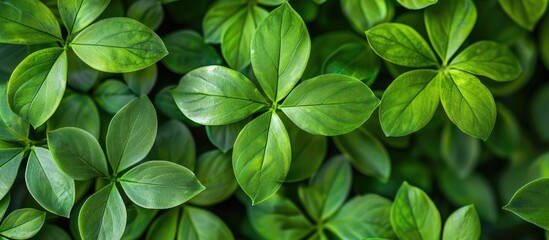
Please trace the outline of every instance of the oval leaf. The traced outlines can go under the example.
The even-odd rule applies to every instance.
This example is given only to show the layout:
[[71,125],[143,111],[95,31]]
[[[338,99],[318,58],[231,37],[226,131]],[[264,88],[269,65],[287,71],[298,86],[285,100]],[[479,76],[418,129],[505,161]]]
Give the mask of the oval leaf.
[[233,235],[228,227],[219,217],[205,210],[189,206],[185,206],[183,209],[183,214],[181,217],[177,239],[193,240],[208,239],[217,239],[232,240],[234,239]]
[[180,122],[175,120],[170,120],[159,127],[154,145],[149,155],[149,159],[160,159],[173,162],[183,166],[190,170],[194,170],[196,157],[195,143],[192,135],[187,126]]
[[108,79],[103,82],[94,90],[93,95],[94,99],[101,108],[108,113],[113,114],[117,113],[118,111],[136,97],[135,93],[125,84],[119,80]]
[[549,200],[549,193],[547,190],[549,186],[549,178],[540,178],[529,183],[520,188],[514,195],[504,209],[513,213],[527,221],[547,230],[549,230],[549,219],[546,217],[549,216]]
[[74,127],[82,129],[90,133],[98,140],[100,136],[100,117],[99,112],[92,98],[84,94],[73,93],[75,94],[66,95],[61,102],[57,110],[48,122],[48,131],[52,131],[64,127]]
[[531,31],[534,29],[537,23],[543,16],[547,8],[549,1],[547,0],[533,0],[527,1],[505,0],[498,0],[503,9],[516,23],[522,27]]
[[397,0],[397,2],[401,4],[403,6],[408,9],[414,10],[421,9],[434,4],[438,2],[438,0]]
[[78,224],[81,238],[85,240],[89,239],[106,240],[116,240],[122,237],[126,224],[127,217],[126,210],[123,200],[115,185],[110,183],[109,185],[100,190],[88,198],[83,205],[78,216]]
[[210,8],[203,19],[202,27],[204,34],[204,39],[206,43],[220,43],[222,38],[223,34],[231,23],[237,18],[239,12],[249,4],[246,0],[236,0],[234,1],[221,1],[214,4]]
[[17,141],[26,140],[29,134],[29,124],[18,115],[10,109],[6,95],[7,95],[7,83],[0,83],[0,96],[5,96],[0,98],[0,140],[9,141]]
[[238,186],[233,171],[231,163],[231,155],[227,153],[224,153],[219,150],[214,150],[202,154],[197,160],[196,176],[199,181],[204,184],[205,190],[201,192],[189,201],[192,203],[198,205],[212,205],[221,202],[230,196],[231,196]]
[[27,239],[32,237],[38,233],[42,227],[45,221],[46,213],[44,212],[29,208],[22,208],[14,211],[7,216],[2,223],[0,227],[0,235],[14,239]]
[[110,0],[57,0],[57,4],[61,18],[64,24],[67,28],[69,33],[76,33],[85,28],[101,15],[102,12],[106,9],[110,2]]
[[389,3],[385,0],[371,0],[367,1],[357,0],[341,0],[341,8],[345,16],[349,21],[354,29],[360,33],[361,33],[382,22],[386,20],[392,10],[393,5]]
[[7,195],[16,179],[19,167],[22,161],[25,154],[25,149],[19,148],[0,148],[0,198],[3,198]]
[[55,17],[48,7],[41,2],[36,0],[28,1],[0,0],[0,30],[0,42],[12,44],[26,44],[24,45],[47,43],[57,41],[62,41],[61,30]]
[[476,212],[474,205],[468,205],[457,210],[452,213],[448,218],[446,222],[444,227],[442,239],[445,240],[454,240],[467,239],[476,240],[480,239],[481,232],[480,227],[480,221]]
[[170,54],[161,60],[164,65],[170,70],[179,74],[184,74],[192,70],[203,66],[212,65],[220,65],[222,62],[221,58],[215,49],[211,46],[205,43],[203,38],[196,32],[189,30],[181,30],[169,34],[163,37],[163,40]]

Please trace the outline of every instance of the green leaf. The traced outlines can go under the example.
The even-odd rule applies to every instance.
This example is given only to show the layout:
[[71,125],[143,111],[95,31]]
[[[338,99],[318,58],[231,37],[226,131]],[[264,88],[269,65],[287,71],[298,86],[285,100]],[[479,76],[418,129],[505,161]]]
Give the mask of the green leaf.
[[214,150],[202,154],[197,160],[197,164],[195,172],[197,179],[204,185],[205,190],[201,192],[190,200],[190,203],[203,206],[212,205],[221,202],[231,196],[238,187],[238,184],[234,175],[231,163],[231,155],[228,153],[224,153],[219,150]]
[[381,126],[384,133],[388,136],[404,136],[422,129],[433,117],[439,104],[439,82],[447,79],[441,79],[440,74],[433,70],[414,70],[401,75],[394,80],[385,91],[383,95],[379,111]]
[[424,17],[427,32],[435,50],[443,61],[444,66],[464,42],[472,30],[475,24],[477,16],[477,12],[474,3],[470,0],[446,0],[436,4],[426,9]]
[[545,111],[549,106],[549,85],[545,84],[546,85],[542,85],[535,95],[532,102],[531,116],[533,125],[536,133],[544,142],[549,142],[549,126],[546,120],[549,119],[549,111]]
[[88,92],[94,86],[97,81],[99,77],[100,72],[90,67],[86,64],[71,50],[67,51],[68,59],[68,74],[67,78],[68,78],[67,82],[69,86],[77,90],[84,92]]
[[222,59],[213,47],[205,43],[205,40],[196,32],[189,30],[182,30],[173,32],[162,38],[170,54],[161,60],[166,67],[173,72],[180,74],[184,74],[192,70],[203,66],[212,65],[218,65],[222,64]]
[[375,80],[381,67],[379,59],[369,46],[362,44],[353,44],[344,45],[327,58],[323,65],[323,73],[333,73],[347,75],[355,78],[363,82],[368,85],[372,85]]
[[337,74],[328,74],[319,76],[305,81],[298,85],[288,96],[280,106],[282,110],[297,126],[306,131],[313,134],[331,136],[349,133],[363,124],[377,107],[380,102],[371,90],[363,83],[351,77]]
[[182,166],[168,161],[149,161],[131,169],[119,179],[122,187],[127,195],[133,202],[142,207],[152,209],[165,209],[174,207],[180,205],[204,190],[204,186],[197,180],[193,172]]
[[181,80],[177,88],[172,91],[176,103],[181,111],[190,119],[198,123],[205,125],[223,125],[239,121],[249,116],[263,108],[267,105],[264,98],[254,84],[243,75],[238,72],[222,66],[207,66],[192,71],[184,76]]
[[486,140],[490,135],[495,123],[497,112],[493,97],[489,90],[474,76],[458,70],[451,70],[442,74],[441,83],[441,90],[440,94],[442,104],[450,120],[459,127],[460,130],[474,137]]
[[67,56],[65,51],[61,48],[48,48],[36,52],[30,55],[22,61],[14,71],[8,83],[8,91],[7,89],[8,102],[12,110],[36,128],[40,126],[53,115],[63,96],[67,79]]
[[320,35],[313,39],[311,49],[310,57],[307,66],[303,75],[303,79],[312,78],[322,74],[322,70],[323,65],[327,58],[331,55],[337,50],[343,46],[350,43],[364,43],[364,40],[358,37],[357,35],[350,32],[342,31],[335,31]]
[[0,199],[6,196],[10,190],[17,176],[18,170],[23,158],[25,154],[25,149],[17,148],[0,148]]
[[250,120],[250,118],[246,118],[246,119],[233,123],[225,125],[213,126],[206,126],[206,131],[208,138],[212,144],[225,153],[226,153],[232,149],[239,133]]
[[251,198],[253,206],[266,200],[276,193],[281,186],[288,172],[291,161],[291,147],[288,135],[281,120],[275,112],[267,112],[258,117],[246,125],[237,138],[233,152],[233,168],[237,181],[246,194]]
[[521,128],[516,118],[512,112],[501,103],[497,103],[497,111],[498,109],[497,117],[493,132],[490,137],[486,142],[488,148],[496,155],[502,157],[507,157],[518,151],[520,147],[522,137]]
[[154,100],[155,106],[161,113],[170,118],[174,119],[179,120],[192,127],[201,125],[187,118],[179,109],[177,105],[171,92],[171,91],[177,87],[175,85],[171,85],[161,89],[156,95]]
[[100,71],[120,73],[121,72],[133,72],[148,67],[161,59],[168,54],[168,53],[162,41],[158,35],[141,23],[135,20],[127,18],[109,18],[93,24],[85,29],[71,42],[71,46],[78,57],[91,67]]
[[181,122],[174,120],[170,120],[159,127],[154,145],[149,155],[149,159],[160,159],[173,162],[183,166],[193,171],[195,167],[195,159],[196,155],[195,144],[193,137],[189,129]]
[[514,80],[519,77],[522,71],[521,63],[519,61],[507,46],[491,41],[479,41],[469,46],[459,54],[456,57],[450,64],[450,68],[459,69],[473,74],[485,76],[497,81],[507,81]]
[[71,237],[66,231],[59,227],[55,225],[51,224],[44,224],[40,231],[30,240],[69,240],[73,239]]
[[537,23],[543,16],[547,8],[549,1],[547,0],[535,0],[525,1],[503,0],[499,0],[500,5],[507,14],[510,17],[519,25],[524,28],[530,30],[528,31],[533,31]]
[[110,0],[57,0],[57,4],[59,8],[59,12],[62,20],[67,29],[70,34],[76,33],[83,29],[92,23],[96,19],[100,16],[102,12],[106,9],[110,2]]
[[90,239],[103,239],[107,240],[114,239],[119,239],[122,237],[125,227],[127,218],[125,205],[121,196],[114,183],[112,183],[103,188],[88,198],[84,203],[80,211],[78,218],[78,222],[81,238],[85,240]]
[[49,9],[41,2],[36,0],[26,1],[0,0],[0,30],[0,42],[12,44],[22,44],[26,45],[46,43],[57,41],[62,41],[61,30],[55,17]]
[[162,7],[162,3],[159,1],[143,0],[139,0],[132,3],[127,10],[127,17],[132,18],[139,21],[145,25],[155,31],[161,24],[164,18],[164,11]]
[[230,67],[236,70],[244,69],[250,62],[250,44],[254,33],[259,23],[269,15],[267,11],[260,7],[252,5],[239,11],[232,22],[223,33],[221,41],[221,48],[223,56]]
[[0,62],[0,80],[2,81],[7,80],[13,71],[17,66],[24,58],[28,56],[29,52],[29,47],[25,45],[3,44],[2,42],[0,45],[0,55],[3,56]]
[[136,97],[135,93],[125,84],[119,80],[108,79],[103,82],[94,90],[93,95],[94,99],[101,108],[108,113],[113,114],[117,113],[118,111]]
[[39,232],[43,225],[46,217],[46,213],[44,212],[29,208],[22,208],[14,211],[7,216],[2,223],[0,227],[0,235],[13,239],[27,239],[32,237]]
[[454,172],[458,177],[463,178],[467,177],[473,172],[481,157],[481,144],[479,140],[461,132],[457,127],[448,124],[443,128],[440,144],[441,149],[440,151],[442,159],[444,160],[448,168]]
[[310,134],[302,130],[287,118],[283,118],[285,127],[286,127],[289,137],[291,145],[292,155],[291,153],[292,159],[290,168],[284,182],[297,182],[309,178],[314,175],[324,160],[327,153],[328,144],[327,141],[327,137],[323,136]]
[[107,165],[104,153],[99,143],[92,135],[85,131],[77,128],[68,127],[48,132],[47,136],[48,142],[48,146],[54,159],[61,170],[66,174],[76,180],[87,180],[98,177],[105,177],[110,176]]
[[264,21],[261,22],[257,28],[251,43],[251,61],[254,72],[260,85],[266,94],[272,101],[277,102],[284,98],[293,88],[296,85],[303,73],[309,57],[311,45],[309,35],[305,24],[297,12],[294,11],[288,3],[284,3],[271,12]]
[[240,11],[242,9],[248,5],[248,1],[244,0],[236,0],[234,1],[220,1],[211,7],[203,18],[202,27],[204,34],[204,39],[206,43],[220,43],[222,38],[223,34],[231,23],[235,21],[236,17]]
[[342,0],[340,3],[344,15],[352,25],[353,29],[361,33],[380,23],[386,21],[391,11],[393,6],[385,0],[372,0],[368,1],[354,0]]
[[97,108],[92,98],[87,95],[75,93],[64,97],[55,113],[52,116],[48,122],[48,131],[52,131],[64,127],[74,127],[82,129],[90,133],[97,139],[99,139],[100,131],[100,116]]
[[189,206],[185,206],[183,209],[183,214],[181,217],[177,239],[182,240],[218,239],[233,240],[234,238],[229,228],[220,218],[206,210]]
[[438,240],[440,236],[441,224],[441,219],[438,210],[427,194],[420,189],[410,185],[406,182],[404,182],[398,191],[391,209],[391,224],[395,233],[399,239],[413,239]]
[[549,192],[546,190],[549,186],[549,178],[541,178],[528,183],[520,188],[514,195],[507,205],[502,208],[513,213],[525,220],[538,226],[546,230],[549,230],[549,220],[547,217],[549,214],[549,203],[547,200],[549,197]]
[[387,151],[381,142],[375,137],[364,127],[361,127],[345,135],[337,136],[333,138],[335,144],[340,151],[349,157],[350,161],[358,171],[365,175],[374,177],[382,181],[386,181],[389,179],[391,172],[391,166],[390,157]]
[[469,205],[461,208],[453,212],[448,218],[446,222],[444,227],[442,239],[445,240],[452,240],[467,239],[476,240],[480,239],[481,232],[481,228],[479,219],[475,209],[474,205]]
[[403,6],[408,9],[414,10],[421,9],[426,7],[437,3],[439,1],[437,0],[397,0],[397,2],[401,4]]
[[7,83],[0,83],[0,96],[5,96],[0,98],[0,139],[7,141],[19,141],[24,140],[28,137],[29,133],[29,124],[23,120],[20,116],[14,113],[10,108],[8,104],[7,97],[5,97],[7,93]]
[[25,182],[30,193],[37,202],[48,211],[61,216],[68,217],[75,201],[75,185],[73,179],[63,173],[53,159],[49,150],[39,147],[34,147],[30,154],[25,173]]
[[294,203],[287,199],[277,195],[275,195],[263,203],[253,206],[248,206],[247,209],[249,219],[253,219],[250,223],[257,232],[265,239],[301,239],[310,233],[314,228],[308,220]]
[[286,0],[258,0],[257,2],[263,5],[272,6],[276,6],[284,3],[288,1]]
[[152,65],[139,71],[134,72],[124,73],[123,76],[124,80],[127,84],[130,89],[135,93],[140,96],[149,94],[156,82],[158,76],[158,72],[156,64]]
[[157,132],[157,118],[155,109],[148,97],[143,96],[133,100],[121,109],[112,119],[109,125],[106,137],[106,148],[108,159],[115,172],[120,172],[140,161],[148,154],[154,143]]
[[362,239],[365,237],[381,237],[391,239],[395,239],[395,236],[391,228],[390,217],[391,205],[391,201],[374,194],[369,194],[361,196],[356,196],[349,201],[337,212],[335,216],[326,223],[326,227],[337,236],[342,239]]
[[11,198],[9,194],[8,194],[1,198],[0,201],[0,220],[4,218],[3,217],[7,210],[9,206]]
[[307,186],[302,186],[298,189],[299,197],[308,214],[315,220],[319,222],[326,220],[332,216],[343,204],[349,194],[352,182],[352,170],[346,157],[340,155],[332,158],[317,171]]
[[412,28],[406,25],[398,23],[382,23],[365,32],[369,43],[373,50],[382,58],[389,62],[400,65],[410,67],[426,67],[438,65],[435,55],[427,43],[419,33]]
[[149,224],[153,221],[157,214],[159,210],[154,210],[142,208],[136,205],[132,205],[127,208],[127,223],[122,239],[126,240],[137,239],[146,231],[149,226]]
[[146,240],[167,239],[176,239],[177,229],[177,225],[181,209],[182,208],[174,208],[167,211],[163,214],[159,216],[153,221],[151,225],[148,229],[146,236]]

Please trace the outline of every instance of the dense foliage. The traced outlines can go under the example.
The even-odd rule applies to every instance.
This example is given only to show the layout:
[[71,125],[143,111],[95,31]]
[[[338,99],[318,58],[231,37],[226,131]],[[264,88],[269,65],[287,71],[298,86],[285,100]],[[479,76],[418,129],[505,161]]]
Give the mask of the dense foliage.
[[0,209],[0,239],[446,239],[549,239],[549,152],[549,85],[544,81],[549,75],[549,0],[105,0],[0,0]]

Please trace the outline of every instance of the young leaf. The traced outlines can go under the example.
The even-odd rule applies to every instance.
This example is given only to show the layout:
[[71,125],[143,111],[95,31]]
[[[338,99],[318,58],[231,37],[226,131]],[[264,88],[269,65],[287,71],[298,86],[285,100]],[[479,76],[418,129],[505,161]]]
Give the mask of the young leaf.
[[350,132],[362,125],[370,116],[375,109],[379,105],[379,101],[372,91],[363,83],[351,77],[338,74],[328,74],[319,76],[305,81],[298,85],[288,96],[280,106],[282,110],[297,126],[306,131],[313,134],[331,136],[343,134]]
[[101,71],[118,73],[127,72],[133,72],[148,67],[161,59],[168,54],[168,53],[161,39],[151,30],[141,23],[135,20],[127,18],[109,18],[93,24],[82,31],[71,43],[71,47],[78,56],[82,60],[91,67]]
[[294,11],[288,3],[284,3],[271,12],[264,21],[261,22],[257,28],[251,43],[251,61],[253,69],[259,83],[266,94],[272,101],[277,102],[283,98],[292,90],[299,80],[303,73],[309,57],[311,45],[309,35],[305,24],[297,12]]
[[112,119],[109,125],[106,137],[106,148],[108,159],[115,172],[120,172],[140,161],[148,154],[154,143],[157,132],[157,118],[155,109],[148,97],[143,96],[133,100],[121,109]]
[[444,227],[442,239],[445,240],[452,240],[467,239],[476,240],[480,239],[480,222],[474,206],[475,205],[468,205],[457,210],[452,213],[448,218],[446,222]]
[[155,84],[157,80],[158,74],[157,65],[153,63],[153,65],[135,72],[124,73],[123,76],[124,80],[127,84],[130,89],[136,94],[140,96],[149,94]]
[[213,126],[206,126],[206,131],[208,138],[212,144],[225,153],[229,152],[234,146],[234,141],[235,143],[237,137],[240,132],[250,120],[250,118],[246,118],[246,119],[233,123],[225,125]]
[[0,83],[0,96],[5,96],[0,98],[0,140],[11,141],[19,141],[24,140],[28,137],[29,133],[29,124],[11,110],[8,104],[8,101],[6,96],[7,92],[7,83]]
[[97,108],[93,100],[89,95],[74,93],[64,97],[55,113],[52,116],[48,122],[48,131],[52,131],[64,127],[74,127],[82,129],[90,133],[97,139],[99,139],[100,129],[100,116]]
[[25,182],[30,193],[39,204],[47,210],[58,215],[63,216],[68,218],[75,200],[75,185],[73,179],[63,173],[56,164],[51,155],[49,150],[39,147],[34,147],[28,159],[25,175]]
[[381,126],[384,133],[388,136],[403,136],[417,131],[421,129],[431,120],[435,113],[439,103],[439,87],[441,79],[440,75],[437,71],[431,70],[414,70],[401,75],[394,80],[385,91],[381,103],[379,113]]
[[204,42],[205,40],[196,32],[189,30],[181,30],[169,34],[162,38],[170,54],[161,60],[164,65],[170,70],[179,74],[184,74],[192,70],[203,66],[212,65],[218,65],[222,64],[222,59],[214,48]]
[[300,200],[308,213],[312,218],[318,222],[326,220],[330,217],[342,206],[348,195],[352,184],[352,170],[347,158],[341,155],[332,158],[313,176],[307,186],[301,186],[298,191]]
[[105,177],[110,175],[108,169],[106,160],[102,149],[97,140],[92,135],[85,131],[77,128],[68,127],[48,132],[47,136],[48,142],[48,146],[54,159],[61,170],[66,174],[76,180],[88,180],[97,177]]
[[2,0],[0,2],[0,30],[0,42],[11,44],[23,44],[28,45],[45,43],[57,41],[62,41],[61,30],[55,17],[45,4],[37,0],[24,1]]
[[421,9],[426,7],[437,3],[439,1],[437,0],[397,0],[397,2],[401,4],[403,6],[408,9],[414,10]]
[[61,48],[49,48],[33,53],[23,60],[14,71],[8,83],[8,91],[7,89],[8,102],[12,110],[36,128],[40,126],[53,115],[63,96],[67,79],[67,56],[65,51]]
[[442,135],[440,143],[441,151],[440,149],[441,156],[450,170],[452,170],[459,178],[465,178],[471,174],[480,160],[481,154],[481,141],[460,131],[457,127],[447,124],[442,132]]
[[192,171],[195,167],[195,159],[196,155],[195,144],[193,137],[187,126],[180,122],[175,120],[170,120],[159,127],[154,145],[149,154],[149,159],[160,159],[173,162],[183,166]]
[[419,33],[412,28],[406,25],[398,23],[383,23],[370,29],[365,32],[367,37],[368,42],[374,51],[382,58],[392,63],[409,67],[428,67],[438,65],[437,60],[433,52],[427,43]]
[[449,70],[448,72],[441,75],[441,91],[440,95],[442,104],[450,120],[459,127],[460,130],[472,136],[485,140],[489,137],[492,130],[495,124],[496,116],[497,111],[493,97],[489,90],[474,76],[458,70]]
[[232,240],[234,239],[233,235],[228,227],[220,218],[206,210],[189,206],[185,206],[183,209],[183,214],[181,217],[177,239],[195,240],[206,239],[217,239]]
[[243,75],[238,72],[222,66],[207,66],[191,71],[182,78],[177,88],[172,91],[176,103],[181,111],[190,119],[198,123],[205,125],[222,125],[236,122],[245,118],[265,107],[267,103],[264,98],[254,84]]
[[164,11],[162,7],[162,3],[159,1],[143,0],[139,0],[134,2],[129,7],[127,11],[127,17],[132,18],[141,22],[153,30],[156,30],[161,24],[164,18]]
[[549,186],[549,178],[540,178],[529,183],[520,188],[514,195],[507,205],[502,208],[513,213],[527,221],[532,223],[546,230],[549,230],[549,220],[547,217],[549,214],[549,202],[546,200],[549,199],[549,192],[546,190]]
[[519,61],[507,46],[491,41],[480,41],[471,45],[457,55],[450,64],[450,68],[459,69],[473,74],[485,76],[497,81],[505,81],[514,80],[519,77],[522,71],[521,63]]
[[361,33],[382,22],[386,20],[393,6],[385,0],[372,0],[368,1],[354,0],[341,0],[341,8],[345,16],[349,21],[354,29],[360,33]]
[[130,89],[127,85],[120,81],[112,79],[108,79],[101,83],[93,92],[93,96],[98,105],[105,111],[111,114],[115,114],[123,107],[136,97],[135,93]]
[[7,216],[0,226],[0,235],[3,236],[14,239],[27,239],[32,237],[38,233],[42,227],[45,221],[46,213],[44,212],[29,208],[22,208],[14,211]]
[[0,199],[0,220],[4,218],[3,217],[8,208],[8,207],[10,203],[11,198],[9,194],[7,194],[7,195]]
[[238,13],[242,9],[248,5],[248,1],[244,0],[236,0],[234,1],[222,1],[215,4],[210,8],[203,19],[202,27],[204,34],[204,39],[206,43],[220,43],[222,38],[223,34],[231,23],[235,20]]
[[180,165],[166,161],[149,161],[131,169],[119,179],[122,187],[130,199],[139,206],[152,209],[163,209],[172,208],[185,202],[199,193],[204,190],[204,186],[199,182],[191,171]]
[[463,43],[466,39],[472,30],[476,21],[477,13],[474,3],[470,0],[444,0],[426,9],[424,15],[427,32],[435,50],[443,61],[445,65]]
[[61,17],[61,18],[69,33],[70,34],[76,33],[83,29],[92,23],[96,19],[100,16],[102,12],[106,9],[110,2],[110,0],[57,0],[57,3]]
[[233,168],[237,181],[246,194],[251,198],[253,205],[257,204],[266,200],[276,193],[281,186],[288,172],[291,161],[291,147],[288,135],[281,120],[275,112],[266,112],[246,125],[237,138],[233,152]]
[[337,212],[335,216],[326,223],[326,227],[337,236],[342,239],[362,239],[366,237],[380,237],[390,239],[396,239],[391,227],[390,219],[391,203],[392,202],[382,197],[374,194],[368,194],[361,196],[357,196],[353,198],[348,202]]
[[413,239],[438,240],[440,236],[441,224],[441,219],[438,210],[427,194],[420,189],[410,185],[406,182],[404,182],[398,191],[391,209],[391,224],[395,233],[399,239]]
[[499,0],[499,2],[504,11],[519,25],[524,28],[530,31],[534,30],[537,23],[543,16],[547,8],[549,1],[547,0],[516,1],[514,0]]
[[197,159],[196,176],[199,181],[204,184],[205,190],[201,192],[190,200],[190,202],[196,205],[212,205],[221,202],[229,197],[238,187],[233,171],[231,163],[231,155],[227,153],[224,153],[219,150],[213,150],[203,154]]
[[0,148],[0,199],[6,196],[10,190],[17,176],[18,170],[23,158],[25,153],[25,149],[19,148]]
[[127,218],[125,205],[121,196],[114,183],[111,183],[88,198],[84,203],[80,211],[78,218],[79,229],[81,238],[85,240],[89,239],[114,240],[120,239],[122,237],[125,227]]

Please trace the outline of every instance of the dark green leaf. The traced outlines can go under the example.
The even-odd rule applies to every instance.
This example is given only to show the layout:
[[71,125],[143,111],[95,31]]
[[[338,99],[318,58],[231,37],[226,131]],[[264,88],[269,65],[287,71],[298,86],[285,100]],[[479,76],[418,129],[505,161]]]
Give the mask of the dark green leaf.
[[186,117],[179,109],[173,97],[171,91],[177,86],[173,85],[174,86],[168,86],[160,90],[156,95],[154,101],[156,108],[167,117],[182,121],[189,126],[193,127],[201,125],[195,122],[194,122]]
[[504,0],[498,0],[503,9],[516,23],[522,27],[531,31],[534,30],[537,23],[543,16],[547,8],[549,1],[547,0],[534,0],[526,1]]
[[498,109],[497,117],[493,132],[486,142],[488,148],[494,152],[497,155],[501,157],[506,157],[511,155],[519,149],[520,143],[522,138],[521,129],[519,124],[517,120],[512,111],[511,111],[502,104],[497,102],[497,111]]
[[81,60],[81,59],[71,50],[67,52],[68,58],[68,85],[80,91],[87,92],[94,86],[98,79],[100,72],[90,67]]
[[148,0],[139,0],[132,3],[129,7],[127,11],[127,17],[132,18],[139,21],[147,26],[153,30],[156,30],[161,24],[163,20],[164,16],[164,12],[162,7],[162,3],[160,1]]
[[90,239],[106,240],[119,239],[122,237],[125,227],[127,218],[126,213],[126,209],[122,198],[114,183],[111,183],[88,198],[83,205],[78,216],[78,222],[81,238],[85,240]]
[[[306,79],[315,77],[318,75],[322,74],[322,68],[324,63],[328,57],[341,47],[349,43],[364,43],[363,39],[360,38],[356,35],[350,32],[340,31],[332,32],[320,35],[313,39],[311,49],[310,57],[307,66],[303,75],[303,79]],[[300,2],[304,2],[299,0],[298,0]]]
[[474,206],[475,205],[468,205],[457,210],[452,213],[448,218],[446,222],[444,227],[442,239],[445,240],[454,240],[467,239],[476,240],[480,239],[481,229],[480,222]]
[[4,43],[19,44],[39,44],[57,41],[61,41],[61,31],[58,23],[55,17],[45,4],[37,0],[25,1],[1,0],[0,3],[0,30],[0,42]]
[[182,208],[174,208],[169,210],[155,219],[151,225],[146,235],[146,240],[169,239],[176,239],[177,229],[177,225],[181,209]]
[[66,231],[59,227],[55,225],[51,224],[45,224],[41,229],[31,240],[69,240],[73,239],[71,237]]
[[237,13],[249,4],[246,0],[236,0],[234,1],[220,1],[212,6],[208,11],[203,19],[202,26],[206,43],[220,43],[222,38],[223,34],[231,23],[235,21]]
[[10,108],[8,104],[7,97],[5,97],[7,93],[7,83],[0,83],[0,96],[5,96],[0,98],[0,139],[7,141],[22,141],[26,140],[29,134],[29,124],[23,120],[20,116],[14,113]]
[[380,23],[386,21],[392,10],[391,8],[394,6],[385,0],[371,0],[367,1],[357,0],[341,0],[341,7],[344,15],[349,21],[354,29],[360,33],[361,33]]
[[220,150],[214,150],[202,154],[197,160],[197,166],[195,172],[197,178],[204,186],[206,189],[190,200],[191,203],[198,205],[212,205],[221,202],[231,196],[238,186],[233,171],[231,163],[231,158],[230,154],[221,152]]
[[206,131],[208,138],[212,144],[225,153],[226,153],[232,149],[239,133],[250,120],[249,118],[233,123],[225,125],[213,126],[206,126]]
[[7,216],[4,220],[0,226],[0,235],[13,239],[27,239],[32,237],[39,232],[43,225],[46,217],[46,213],[44,212],[29,208],[22,208],[14,211]]
[[195,160],[196,156],[195,143],[192,135],[188,128],[181,122],[174,120],[170,120],[159,127],[154,145],[149,155],[149,159],[160,159],[170,161],[186,167],[190,170],[194,170],[195,166]]
[[48,131],[52,131],[64,127],[74,127],[82,129],[88,132],[97,139],[99,139],[100,129],[100,118],[98,110],[92,98],[87,95],[75,93],[74,94],[66,95],[61,102],[57,110],[48,122]]
[[0,222],[7,210],[10,203],[11,198],[9,194],[8,194],[1,198],[0,201]]
[[288,0],[258,0],[257,2],[264,5],[271,6],[276,6],[282,4]]
[[442,159],[444,160],[449,169],[451,169],[458,177],[463,178],[467,177],[473,172],[481,157],[481,144],[479,140],[461,132],[457,127],[447,124],[444,128],[440,143],[441,150],[440,151]]
[[203,38],[196,32],[189,30],[181,30],[169,34],[162,38],[170,54],[161,60],[164,65],[170,70],[179,74],[184,74],[192,70],[203,66],[212,65],[220,65],[222,62],[221,58],[215,49],[211,46],[205,43]]
[[233,240],[234,238],[230,230],[220,218],[206,210],[189,206],[185,206],[183,209],[183,214],[181,217],[177,239],[182,240],[216,239]]
[[549,17],[546,17],[543,23],[540,28],[540,45],[539,45],[541,57],[546,68],[549,69]]
[[426,7],[437,3],[439,1],[437,0],[397,0],[398,4],[399,3],[406,8],[413,10],[421,9]]
[[93,96],[99,106],[105,111],[109,113],[114,114],[136,97],[135,93],[125,84],[119,80],[108,79],[100,84],[93,92]]
[[141,208],[136,205],[132,205],[127,208],[127,224],[124,233],[122,237],[123,240],[138,239],[147,229],[149,225],[153,220],[159,211],[157,210]]
[[106,9],[110,2],[110,0],[58,0],[57,3],[59,10],[60,15],[63,22],[67,28],[70,34],[78,32],[86,27],[92,23],[96,19],[100,16],[102,12]]
[[549,178],[541,178],[528,183],[520,188],[515,194],[506,206],[502,207],[506,210],[512,212],[523,219],[536,225],[546,230],[549,230],[549,220],[547,217],[549,214],[549,201],[546,200],[549,198],[549,192],[546,190],[549,186]]
[[549,85],[545,84],[538,90],[533,99],[531,113],[533,125],[535,129],[538,136],[545,142],[549,142],[549,126],[547,123],[547,119],[549,119],[549,111],[545,110],[549,108]]
[[0,199],[6,196],[10,190],[17,176],[18,170],[23,158],[25,153],[25,149],[17,148],[0,148]]
[[286,182],[294,182],[306,179],[314,175],[324,160],[327,153],[328,144],[327,141],[327,137],[323,136],[315,135],[310,134],[302,130],[287,118],[284,118],[284,124],[288,133],[291,145],[292,155],[291,153],[292,159],[290,169],[286,178],[285,179]]
[[156,82],[158,76],[158,72],[156,64],[152,65],[139,71],[134,72],[124,73],[123,76],[124,80],[127,84],[130,89],[135,93],[140,96],[149,94]]
[[323,73],[334,73],[346,75],[353,77],[369,85],[371,85],[375,80],[381,67],[381,64],[377,56],[368,45],[361,44],[346,44],[340,48],[327,58],[323,65]]

